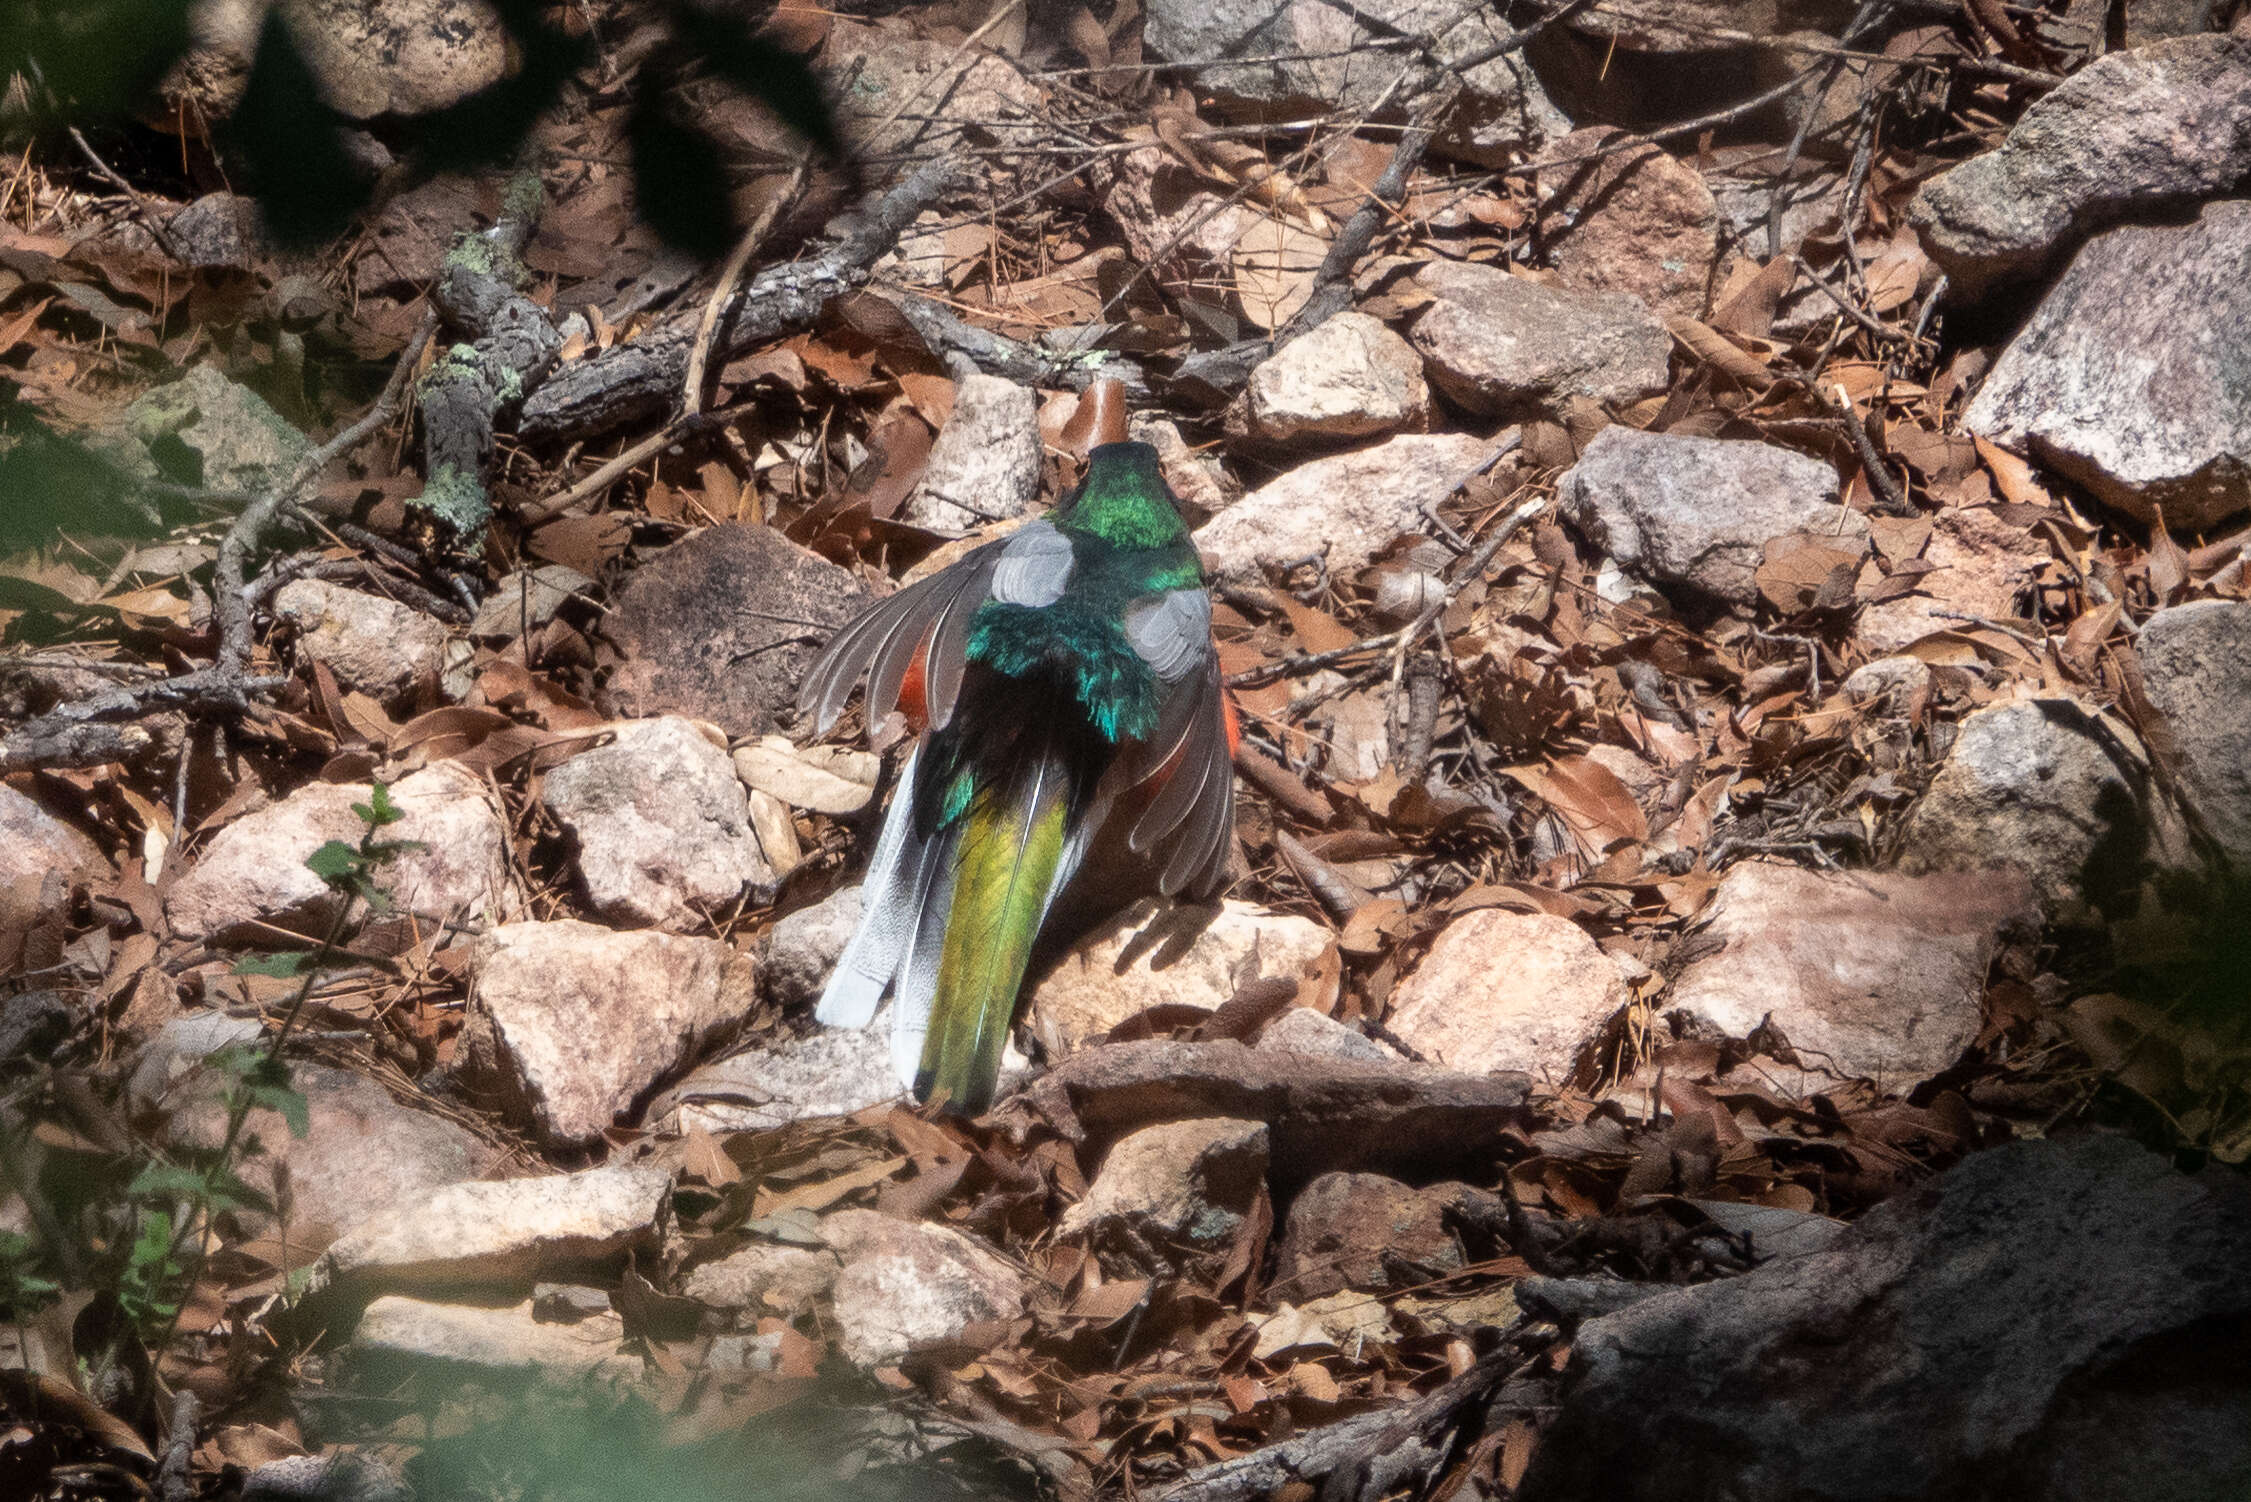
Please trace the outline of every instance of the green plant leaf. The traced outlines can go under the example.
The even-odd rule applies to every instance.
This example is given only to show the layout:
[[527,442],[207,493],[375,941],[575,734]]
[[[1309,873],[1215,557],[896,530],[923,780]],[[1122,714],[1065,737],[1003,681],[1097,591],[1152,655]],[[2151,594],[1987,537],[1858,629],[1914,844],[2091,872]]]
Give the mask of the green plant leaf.
[[237,976],[257,975],[280,978],[295,978],[314,966],[318,958],[312,951],[284,951],[269,955],[245,957],[238,961],[230,973]]
[[304,862],[305,866],[325,882],[337,885],[363,869],[366,859],[354,846],[340,840],[330,840],[310,854]]

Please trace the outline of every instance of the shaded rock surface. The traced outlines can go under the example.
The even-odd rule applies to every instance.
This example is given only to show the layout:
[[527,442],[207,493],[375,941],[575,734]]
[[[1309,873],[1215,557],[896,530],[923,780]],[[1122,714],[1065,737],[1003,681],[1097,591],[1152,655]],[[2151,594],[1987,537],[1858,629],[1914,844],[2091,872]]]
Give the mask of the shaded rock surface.
[[1974,296],[1997,281],[2035,275],[2080,236],[2124,219],[2157,217],[2180,204],[2224,194],[2251,179],[2251,36],[2200,35],[2160,41],[2100,57],[2030,105],[2002,145],[1937,176],[1918,192],[1909,215],[1931,256],[1947,271],[1956,297]]
[[12,967],[22,934],[44,909],[43,893],[51,881],[58,884],[57,900],[62,900],[70,884],[84,873],[108,870],[108,860],[92,839],[13,787],[0,782],[0,967]]
[[1024,513],[1038,497],[1042,472],[1042,446],[1038,423],[1038,398],[1031,389],[995,376],[974,372],[957,382],[953,409],[933,443],[922,478],[900,508],[904,519],[935,530],[962,531]]
[[1378,1174],[1336,1173],[1312,1180],[1292,1202],[1279,1245],[1272,1296],[1298,1302],[1348,1289],[1381,1292],[1426,1283],[1464,1266],[1466,1259],[1460,1242],[1448,1222],[1447,1211],[1465,1191],[1460,1184],[1440,1184],[1418,1189]]
[[362,1314],[348,1350],[355,1362],[389,1368],[434,1365],[490,1374],[538,1372],[558,1379],[588,1377],[631,1380],[642,1375],[643,1362],[621,1351],[626,1329],[620,1315],[606,1310],[575,1322],[547,1322],[536,1318],[531,1300],[503,1307],[436,1302],[392,1294],[375,1298]]
[[1029,1287],[1023,1274],[980,1241],[946,1227],[904,1220],[869,1210],[843,1210],[822,1218],[821,1235],[843,1263],[832,1288],[839,1352],[863,1370],[890,1364],[917,1348],[954,1339],[971,1323],[1011,1318],[1021,1311]]
[[575,841],[575,866],[594,910],[618,922],[678,929],[701,923],[703,913],[733,903],[748,886],[767,887],[775,880],[750,825],[747,795],[726,749],[685,719],[667,717],[614,724],[610,744],[582,752],[545,775],[541,802]]
[[439,621],[395,601],[313,579],[298,579],[284,586],[274,598],[274,613],[297,630],[297,649],[302,655],[329,668],[342,688],[361,691],[389,707],[411,703],[420,691],[434,685],[443,665],[447,631]]
[[604,619],[609,639],[622,657],[604,689],[606,711],[624,719],[675,713],[710,721],[737,738],[782,729],[793,714],[795,693],[820,644],[872,599],[853,574],[794,544],[770,527],[730,522],[705,529],[663,550],[634,571]]
[[1574,525],[1627,569],[1658,585],[1680,585],[1711,599],[1747,606],[1759,598],[1756,574],[1770,540],[1797,532],[1831,537],[1854,546],[1867,535],[1865,518],[1837,504],[1838,482],[1835,470],[1822,460],[1762,442],[1652,433],[1613,424],[1597,435],[1558,484],[1558,506]]
[[1356,311],[1339,312],[1287,343],[1252,371],[1245,395],[1243,417],[1249,433],[1268,442],[1285,442],[1302,437],[1325,439],[1367,438],[1426,427],[1430,416],[1429,393],[1420,355],[1379,320]]
[[1281,565],[1323,556],[1333,571],[1364,565],[1396,536],[1422,527],[1421,509],[1444,498],[1492,448],[1486,441],[1466,434],[1399,435],[1377,445],[1303,462],[1250,492],[1194,533],[1194,542],[1217,572],[1248,575],[1263,565]]
[[1434,300],[1414,321],[1409,337],[1427,362],[1430,379],[1450,402],[1477,416],[1511,416],[1554,407],[1572,397],[1615,403],[1631,402],[1665,389],[1672,342],[1662,322],[1636,296],[1548,286],[1488,265],[1435,260],[1416,271],[1413,284]]
[[[1559,1419],[1544,1435],[1521,1494],[1530,1502],[1740,1496],[1854,1502],[1946,1496],[2218,1498],[2251,1483],[2251,1397],[2241,1379],[2251,1318],[2251,1197],[2236,1177],[2181,1177],[2164,1160],[2121,1138],[2019,1143],[1972,1156],[1930,1185],[1879,1205],[1820,1250],[1729,1279],[1663,1294],[1580,1326]],[[2071,1474],[2082,1459],[2096,1463],[2093,1478]]]
[[1979,1033],[1988,969],[2002,941],[2036,933],[2039,914],[2027,881],[2001,870],[1910,877],[1895,873],[1825,872],[1762,862],[1744,862],[1727,871],[1701,929],[1688,941],[1696,954],[1676,979],[1664,1006],[1742,1039],[1768,1023],[1781,1031],[1805,1067],[1901,1090],[1952,1065]]
[[463,1071],[491,1091],[508,1117],[550,1143],[590,1143],[663,1079],[681,1069],[700,1048],[738,1023],[754,1003],[753,963],[720,941],[647,931],[619,932],[577,920],[504,924],[477,941],[474,960],[475,980],[463,1047]]
[[[1550,195],[1542,224],[1553,224],[1544,247],[1564,286],[1590,291],[1631,294],[1656,313],[1701,317],[1718,252],[1718,213],[1715,197],[1700,173],[1654,145],[1542,170],[1541,189]],[[1559,162],[1593,154],[1624,140],[1624,132],[1600,126],[1578,130],[1556,142],[1548,154]]]
[[831,1287],[840,1265],[836,1256],[826,1249],[755,1241],[725,1256],[693,1266],[681,1276],[680,1291],[685,1296],[719,1308],[753,1309],[763,1312],[800,1310]]
[[226,378],[214,365],[202,364],[191,367],[180,380],[152,389],[125,408],[105,446],[135,472],[154,478],[215,490],[261,495],[283,483],[310,453],[310,443],[257,393]]
[[2251,505],[2251,363],[2243,360],[2241,331],[2251,322],[2251,199],[2209,203],[2192,225],[2114,229],[2089,240],[2001,356],[1961,419],[1964,429],[2043,460],[2128,514],[2148,521],[2161,507],[2169,525],[2202,530]]
[[2136,645],[2150,702],[2164,716],[2180,755],[2188,791],[2209,831],[2239,872],[2251,870],[2251,603],[2206,599],[2160,611],[2146,619]]
[[900,1096],[904,1090],[892,1061],[888,1005],[884,1006],[864,1029],[823,1028],[799,1038],[764,1042],[697,1067],[653,1099],[644,1114],[648,1125],[661,1130],[755,1131],[775,1128],[796,1120],[846,1115]]
[[1395,992],[1389,1025],[1394,1035],[1428,1060],[1471,1075],[1514,1069],[1550,1085],[1565,1083],[1577,1072],[1580,1057],[1627,998],[1618,970],[1580,926],[1552,914],[1526,914],[1485,907],[1462,915],[1442,929],[1426,956]]
[[1183,1267],[1189,1258],[1225,1249],[1239,1232],[1264,1184],[1268,1162],[1268,1132],[1261,1122],[1216,1117],[1148,1127],[1120,1139],[1106,1154],[1085,1198],[1065,1211],[1059,1228],[1064,1235],[1082,1235],[1114,1265],[1152,1271]]
[[861,887],[844,887],[813,905],[795,910],[774,922],[761,955],[759,977],[766,994],[784,1007],[814,1004],[858,924],[861,913]]
[[[335,839],[356,846],[367,828],[352,809],[373,796],[367,784],[307,784],[279,803],[236,819],[211,838],[166,895],[166,913],[176,936],[210,939],[250,925],[272,925],[310,933],[330,922],[338,897],[304,862],[317,848]],[[381,832],[384,840],[419,843],[379,865],[376,876],[397,911],[451,922],[508,915],[518,903],[509,874],[506,824],[483,780],[457,763],[440,762],[404,778],[388,789],[391,800],[404,817]]]
[[1309,1054],[1340,1059],[1395,1063],[1403,1057],[1393,1048],[1306,1006],[1292,1006],[1259,1030],[1254,1047],[1266,1051]]

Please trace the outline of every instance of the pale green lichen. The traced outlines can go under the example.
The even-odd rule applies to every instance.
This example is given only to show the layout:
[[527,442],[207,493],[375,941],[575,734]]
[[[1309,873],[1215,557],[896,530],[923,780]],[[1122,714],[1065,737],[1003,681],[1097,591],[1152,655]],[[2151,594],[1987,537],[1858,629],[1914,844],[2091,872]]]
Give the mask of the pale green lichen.
[[452,464],[442,464],[431,475],[423,493],[408,503],[432,513],[460,543],[464,551],[473,554],[481,549],[483,534],[490,517],[490,503],[485,489],[476,475]]
[[503,202],[504,217],[529,224],[540,215],[544,202],[544,190],[540,176],[536,171],[527,169],[511,179],[505,192]]
[[479,379],[480,357],[472,344],[456,343],[448,348],[417,381],[418,394],[427,399],[432,393],[453,382]]

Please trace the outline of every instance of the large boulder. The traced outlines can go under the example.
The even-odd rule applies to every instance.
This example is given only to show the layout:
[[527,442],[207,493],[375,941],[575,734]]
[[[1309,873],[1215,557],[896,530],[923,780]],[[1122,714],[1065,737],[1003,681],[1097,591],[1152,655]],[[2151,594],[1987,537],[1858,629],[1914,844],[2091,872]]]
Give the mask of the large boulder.
[[1413,288],[1431,299],[1410,330],[1410,339],[1426,360],[1432,383],[1455,405],[1478,416],[1511,416],[1558,410],[1572,399],[1627,404],[1665,389],[1672,341],[1661,319],[1632,294],[1545,285],[1489,265],[1441,260],[1422,266],[1413,277]]

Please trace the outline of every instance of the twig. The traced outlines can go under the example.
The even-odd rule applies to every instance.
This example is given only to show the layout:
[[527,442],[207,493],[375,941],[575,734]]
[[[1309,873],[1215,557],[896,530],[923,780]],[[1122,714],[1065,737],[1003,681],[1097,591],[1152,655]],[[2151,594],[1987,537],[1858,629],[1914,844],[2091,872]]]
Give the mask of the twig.
[[768,201],[731,251],[701,315],[686,372],[681,413],[692,418],[702,410],[706,364],[722,308],[730,298],[750,258],[770,230],[785,205],[794,200],[810,176],[811,156],[801,152],[796,165],[780,191]]
[[200,1401],[193,1390],[184,1388],[175,1395],[169,1422],[169,1432],[154,1484],[159,1502],[191,1502],[194,1492],[191,1464],[200,1413]]
[[[1871,486],[1877,493],[1889,514],[1907,516],[1914,515],[1914,507],[1896,478],[1882,461],[1850,397],[1840,386],[1833,402],[1823,402],[1836,412],[1862,464]],[[1819,396],[1819,387],[1811,387],[1814,392]]]
[[518,521],[527,526],[537,526],[561,514],[571,506],[594,496],[658,452],[724,421],[724,414],[698,412],[676,418],[648,437],[628,447],[565,490],[518,508]]
[[1802,254],[1793,252],[1789,258],[1797,270],[1821,292],[1847,317],[1878,338],[1894,342],[1910,342],[1908,336],[1884,324],[1857,306],[1827,283],[1806,260]]
[[173,260],[185,264],[185,260],[167,225],[158,219],[145,200],[130,183],[107,164],[92,148],[78,128],[74,126],[68,130],[71,138],[93,168],[126,196],[144,226],[167,256]]

